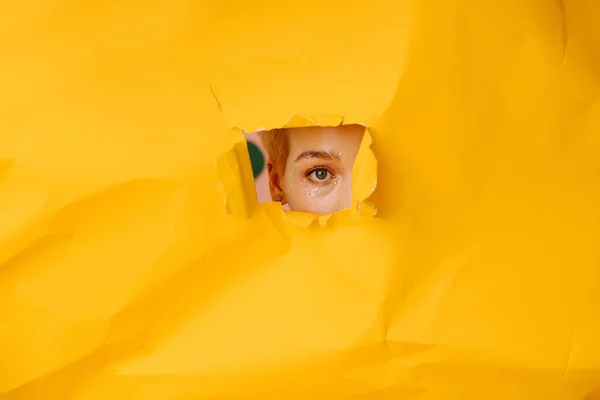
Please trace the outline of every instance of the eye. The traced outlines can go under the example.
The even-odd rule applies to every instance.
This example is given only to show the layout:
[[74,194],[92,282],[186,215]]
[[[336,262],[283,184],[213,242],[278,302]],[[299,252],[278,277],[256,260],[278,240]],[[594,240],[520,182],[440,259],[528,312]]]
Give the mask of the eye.
[[324,168],[315,168],[308,172],[307,176],[316,183],[324,183],[332,179],[333,175],[328,169]]
[[318,169],[313,172],[315,177],[320,180],[323,180],[327,178],[329,174],[330,173],[326,170],[324,169]]

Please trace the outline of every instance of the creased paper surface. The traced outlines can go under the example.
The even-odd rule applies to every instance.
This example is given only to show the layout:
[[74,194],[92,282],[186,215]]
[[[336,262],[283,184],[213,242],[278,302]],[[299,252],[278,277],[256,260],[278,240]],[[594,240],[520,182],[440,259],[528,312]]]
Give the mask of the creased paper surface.
[[[600,400],[600,52],[599,3],[591,1],[354,1],[336,2],[204,1],[8,2],[0,8],[1,89],[0,106],[0,399],[301,399]],[[282,211],[278,203],[257,204],[241,131],[307,124],[335,124],[364,123],[369,129],[355,165],[354,208],[326,218]]]

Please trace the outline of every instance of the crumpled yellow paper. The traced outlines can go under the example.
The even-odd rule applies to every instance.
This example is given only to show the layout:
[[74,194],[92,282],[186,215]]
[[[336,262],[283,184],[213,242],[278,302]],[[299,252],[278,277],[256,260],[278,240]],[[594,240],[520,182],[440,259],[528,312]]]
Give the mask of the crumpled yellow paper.
[[[0,354],[0,399],[310,399],[600,400],[600,97],[600,1],[449,0],[297,1],[41,1],[4,3],[0,8]],[[363,123],[369,128],[356,165],[353,209],[326,218],[283,212],[276,202],[257,205],[241,130],[333,123]]]

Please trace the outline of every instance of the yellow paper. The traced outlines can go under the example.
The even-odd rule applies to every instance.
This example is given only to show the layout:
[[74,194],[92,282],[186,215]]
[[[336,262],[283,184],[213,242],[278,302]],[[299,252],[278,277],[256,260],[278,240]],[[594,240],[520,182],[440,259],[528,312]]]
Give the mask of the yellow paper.
[[[0,9],[1,87],[0,94],[0,399],[141,399],[301,399],[600,400],[600,101],[600,3],[592,1],[454,0],[430,1],[164,1],[91,2],[73,1],[6,2]],[[353,208],[331,216],[285,213],[277,203],[257,204],[241,132],[285,126],[335,125],[361,123],[368,127],[354,170]]]

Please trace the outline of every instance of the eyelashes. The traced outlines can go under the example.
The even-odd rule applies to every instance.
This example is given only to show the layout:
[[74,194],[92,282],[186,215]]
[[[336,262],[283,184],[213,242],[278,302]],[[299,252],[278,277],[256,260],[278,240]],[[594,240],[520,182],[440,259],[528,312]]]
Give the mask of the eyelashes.
[[328,167],[324,166],[316,166],[311,168],[305,172],[305,176],[311,180],[314,184],[319,185],[325,185],[329,183],[334,180],[335,180],[336,176],[334,172]]

